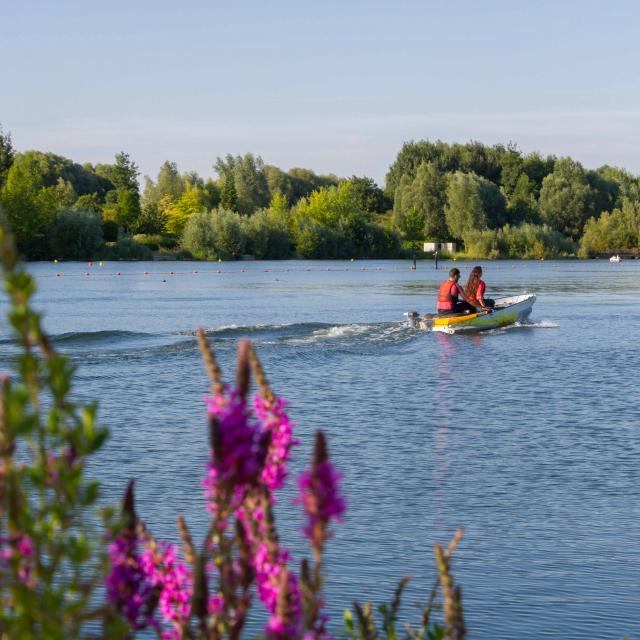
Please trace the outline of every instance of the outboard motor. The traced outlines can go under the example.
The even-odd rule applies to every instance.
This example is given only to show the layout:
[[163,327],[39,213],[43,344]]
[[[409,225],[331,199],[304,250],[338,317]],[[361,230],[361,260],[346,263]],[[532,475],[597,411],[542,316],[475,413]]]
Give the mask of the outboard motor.
[[418,321],[420,316],[419,312],[415,311],[408,311],[410,312],[405,312],[404,315],[407,319],[407,321],[412,328],[418,328]]

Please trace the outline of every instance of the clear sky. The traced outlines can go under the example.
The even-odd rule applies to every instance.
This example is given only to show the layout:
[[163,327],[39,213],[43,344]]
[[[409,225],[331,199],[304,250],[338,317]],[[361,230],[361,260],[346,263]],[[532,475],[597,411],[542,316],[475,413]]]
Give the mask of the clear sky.
[[449,1],[240,1],[135,1],[0,0],[0,123],[19,149],[49,150],[81,162],[109,162],[118,150],[128,151],[144,173],[154,176],[164,159],[175,160],[182,171],[196,170],[204,176],[212,175],[215,156],[251,152],[284,169],[299,166],[343,176],[368,175],[381,182],[404,141],[425,138],[462,142],[474,139],[488,144],[515,141],[522,150],[572,156],[590,168],[606,163],[640,172],[640,3],[631,1]]

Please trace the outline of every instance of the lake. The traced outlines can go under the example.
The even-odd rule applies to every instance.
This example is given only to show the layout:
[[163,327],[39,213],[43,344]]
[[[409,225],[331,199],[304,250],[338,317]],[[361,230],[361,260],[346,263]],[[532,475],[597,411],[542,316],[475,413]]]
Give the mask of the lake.
[[[232,376],[236,341],[245,335],[253,340],[276,392],[288,398],[301,445],[295,449],[292,477],[308,463],[315,429],[326,431],[332,458],[342,473],[349,511],[329,544],[327,593],[333,626],[341,626],[342,609],[354,600],[390,601],[397,581],[407,573],[414,577],[405,595],[403,619],[419,620],[415,601],[426,599],[434,579],[433,542],[446,543],[460,525],[466,529],[453,561],[453,574],[462,587],[468,636],[479,640],[537,638],[615,638],[640,631],[639,395],[640,347],[640,261],[482,262],[490,296],[534,292],[538,297],[529,324],[470,336],[414,332],[403,323],[403,311],[432,311],[438,286],[452,263],[419,263],[416,271],[401,261],[192,263],[188,262],[31,264],[39,286],[36,301],[57,344],[78,366],[76,395],[99,401],[101,421],[112,429],[111,440],[92,465],[107,502],[118,502],[129,476],[137,479],[138,513],[157,536],[176,540],[175,512],[184,513],[197,540],[203,536],[206,518],[200,484],[208,450],[203,399],[208,384],[194,337],[195,327],[205,327],[227,376]],[[298,559],[306,550],[298,535],[301,524],[291,479],[278,501],[278,521],[284,542]],[[16,348],[8,339],[5,297],[0,301],[0,371],[11,367]],[[465,281],[472,263],[459,263]]]

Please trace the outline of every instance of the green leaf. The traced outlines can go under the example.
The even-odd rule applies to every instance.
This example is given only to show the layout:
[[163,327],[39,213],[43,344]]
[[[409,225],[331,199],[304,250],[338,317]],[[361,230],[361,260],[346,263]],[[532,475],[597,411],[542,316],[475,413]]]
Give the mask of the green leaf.
[[352,613],[349,608],[345,608],[343,616],[346,630],[351,633],[351,631],[352,633],[354,628],[353,621],[353,617]]

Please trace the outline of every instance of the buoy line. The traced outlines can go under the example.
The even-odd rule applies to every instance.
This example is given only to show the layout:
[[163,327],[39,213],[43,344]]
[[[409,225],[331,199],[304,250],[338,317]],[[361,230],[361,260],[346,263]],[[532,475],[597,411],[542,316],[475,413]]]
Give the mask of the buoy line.
[[[170,271],[113,271],[104,269],[104,265],[100,262],[99,269],[90,264],[89,270],[76,273],[66,273],[58,271],[51,273],[39,274],[37,278],[66,277],[127,277],[140,276],[151,277],[155,276],[224,275],[239,275],[244,274],[255,275],[269,273],[339,273],[413,271],[420,273],[434,271],[430,264],[423,264],[422,268],[414,269],[411,265],[403,266],[395,265],[391,267],[379,266],[363,267],[338,267],[334,266],[320,267],[269,267],[253,269],[244,267],[233,268],[198,269]],[[517,265],[491,265],[491,270],[495,271],[515,269]],[[441,262],[438,271],[444,273],[449,269],[449,265]],[[58,266],[60,262],[53,262]]]

